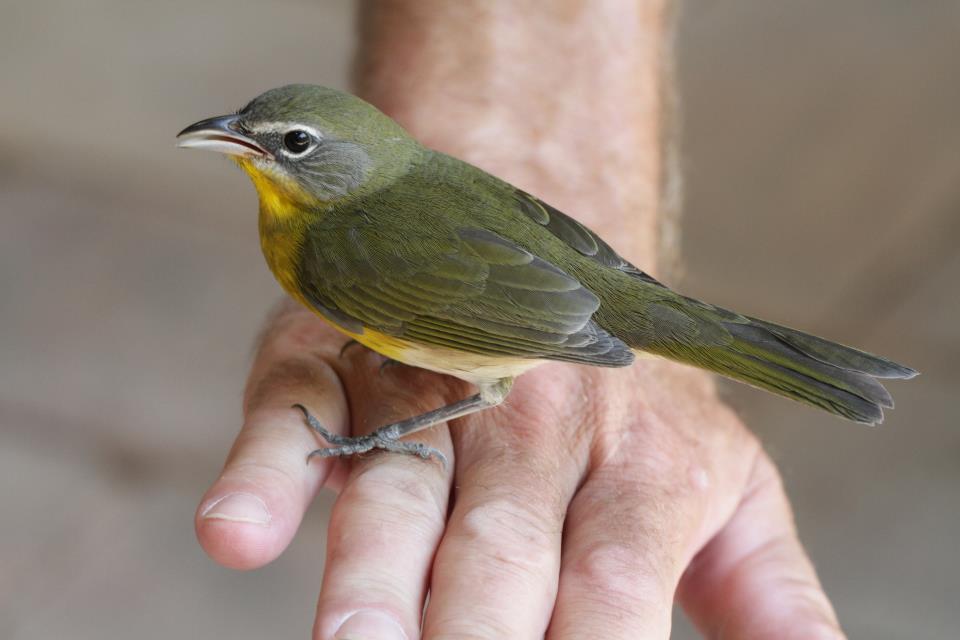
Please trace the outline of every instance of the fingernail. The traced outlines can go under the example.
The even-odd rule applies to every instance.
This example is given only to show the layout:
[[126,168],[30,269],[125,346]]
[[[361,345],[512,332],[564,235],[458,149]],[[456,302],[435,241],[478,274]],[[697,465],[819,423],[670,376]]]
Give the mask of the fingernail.
[[254,495],[246,493],[231,493],[220,498],[211,503],[201,514],[204,519],[217,519],[238,522],[243,522],[264,525],[270,522],[271,516],[264,501],[260,498]]
[[398,622],[393,618],[384,613],[374,610],[362,610],[356,612],[346,619],[334,635],[334,640],[406,640],[407,636]]

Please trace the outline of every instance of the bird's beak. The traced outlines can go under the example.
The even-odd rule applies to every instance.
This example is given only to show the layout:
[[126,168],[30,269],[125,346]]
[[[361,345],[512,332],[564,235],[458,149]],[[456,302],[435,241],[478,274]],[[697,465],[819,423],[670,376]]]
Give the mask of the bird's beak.
[[271,154],[258,143],[241,132],[238,126],[239,115],[225,115],[206,119],[193,124],[184,129],[177,135],[178,147],[203,149],[246,158],[272,158]]

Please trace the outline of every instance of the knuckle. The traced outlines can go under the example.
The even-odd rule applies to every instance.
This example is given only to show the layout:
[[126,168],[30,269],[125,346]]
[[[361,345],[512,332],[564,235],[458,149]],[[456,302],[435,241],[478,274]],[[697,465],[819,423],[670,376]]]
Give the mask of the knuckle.
[[406,519],[420,519],[427,518],[433,521],[443,521],[446,512],[447,494],[445,483],[439,481],[438,471],[431,479],[425,478],[421,469],[402,463],[411,462],[421,466],[425,463],[419,460],[387,460],[382,463],[378,463],[363,467],[355,473],[345,487],[342,495],[343,499],[357,503],[368,504],[384,511],[394,510],[396,516]]
[[221,476],[222,480],[232,481],[236,480],[257,487],[264,495],[285,496],[292,501],[304,494],[304,479],[283,464],[267,460],[253,460],[239,459],[229,463]]
[[343,339],[339,333],[310,310],[289,298],[284,298],[269,315],[255,344],[258,353],[273,352],[290,354],[307,351],[319,354],[332,355],[341,348]]
[[339,378],[330,365],[321,359],[288,358],[274,362],[261,374],[251,374],[244,395],[244,406],[247,413],[267,404],[269,399],[279,394],[286,394],[303,389],[321,389],[327,387],[340,385]]
[[781,475],[773,462],[765,452],[758,446],[745,483],[741,504],[787,504],[787,499]]
[[782,491],[783,487],[781,474],[772,460],[767,453],[758,447],[756,451],[754,463],[752,467],[750,481],[754,486],[763,487],[768,490]]
[[344,487],[331,514],[328,547],[331,551],[333,560],[341,560],[348,555],[355,562],[359,556],[380,560],[383,550],[397,547],[399,540],[418,548],[433,548],[442,532],[446,511],[446,498],[444,489],[433,483],[426,481],[412,470],[385,464],[366,468],[353,475]]
[[594,422],[593,413],[594,399],[588,386],[587,375],[574,368],[565,368],[546,365],[516,379],[512,391],[503,404],[488,414],[497,417],[497,424],[509,424],[509,428],[497,436],[509,442],[524,453],[542,451],[553,457],[566,456],[573,452],[580,453],[589,439],[588,435]]
[[496,575],[503,571],[541,579],[545,574],[554,570],[557,561],[561,526],[553,517],[531,504],[523,504],[513,498],[495,498],[471,506],[463,513],[460,534],[466,538],[469,548],[487,551],[491,571]]
[[669,598],[670,585],[672,579],[665,567],[657,565],[652,559],[655,554],[643,554],[634,546],[624,543],[605,541],[590,546],[572,560],[565,573],[579,584],[584,594],[601,602],[633,609],[631,603],[650,602],[657,603]]

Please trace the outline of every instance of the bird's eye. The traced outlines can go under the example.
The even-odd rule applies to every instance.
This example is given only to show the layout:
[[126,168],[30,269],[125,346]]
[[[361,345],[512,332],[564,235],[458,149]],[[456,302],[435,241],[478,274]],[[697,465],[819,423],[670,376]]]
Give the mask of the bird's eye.
[[302,130],[292,130],[285,134],[283,139],[283,143],[286,149],[295,154],[300,154],[307,150],[311,142],[311,136],[306,132]]

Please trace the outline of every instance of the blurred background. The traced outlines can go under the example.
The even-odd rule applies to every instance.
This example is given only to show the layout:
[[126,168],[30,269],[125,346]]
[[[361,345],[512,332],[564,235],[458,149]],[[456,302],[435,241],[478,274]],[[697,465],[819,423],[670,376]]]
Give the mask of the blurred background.
[[[253,188],[227,161],[174,149],[174,133],[200,117],[228,111],[268,87],[299,80],[345,88],[353,41],[353,3],[288,0],[243,5],[227,0],[152,2],[49,0],[0,4],[0,638],[304,637],[310,629],[322,564],[328,494],[320,498],[290,550],[264,570],[243,574],[214,566],[195,543],[191,522],[197,500],[217,472],[239,424],[240,397],[252,339],[279,292],[259,255]],[[685,139],[685,292],[893,357],[924,372],[913,383],[892,383],[898,406],[881,428],[858,427],[738,385],[727,392],[782,467],[804,539],[851,638],[956,638],[958,611],[960,448],[957,404],[960,344],[960,2],[909,3],[873,0],[731,1],[687,4],[680,23],[678,51]],[[679,617],[675,638],[697,637]]]

